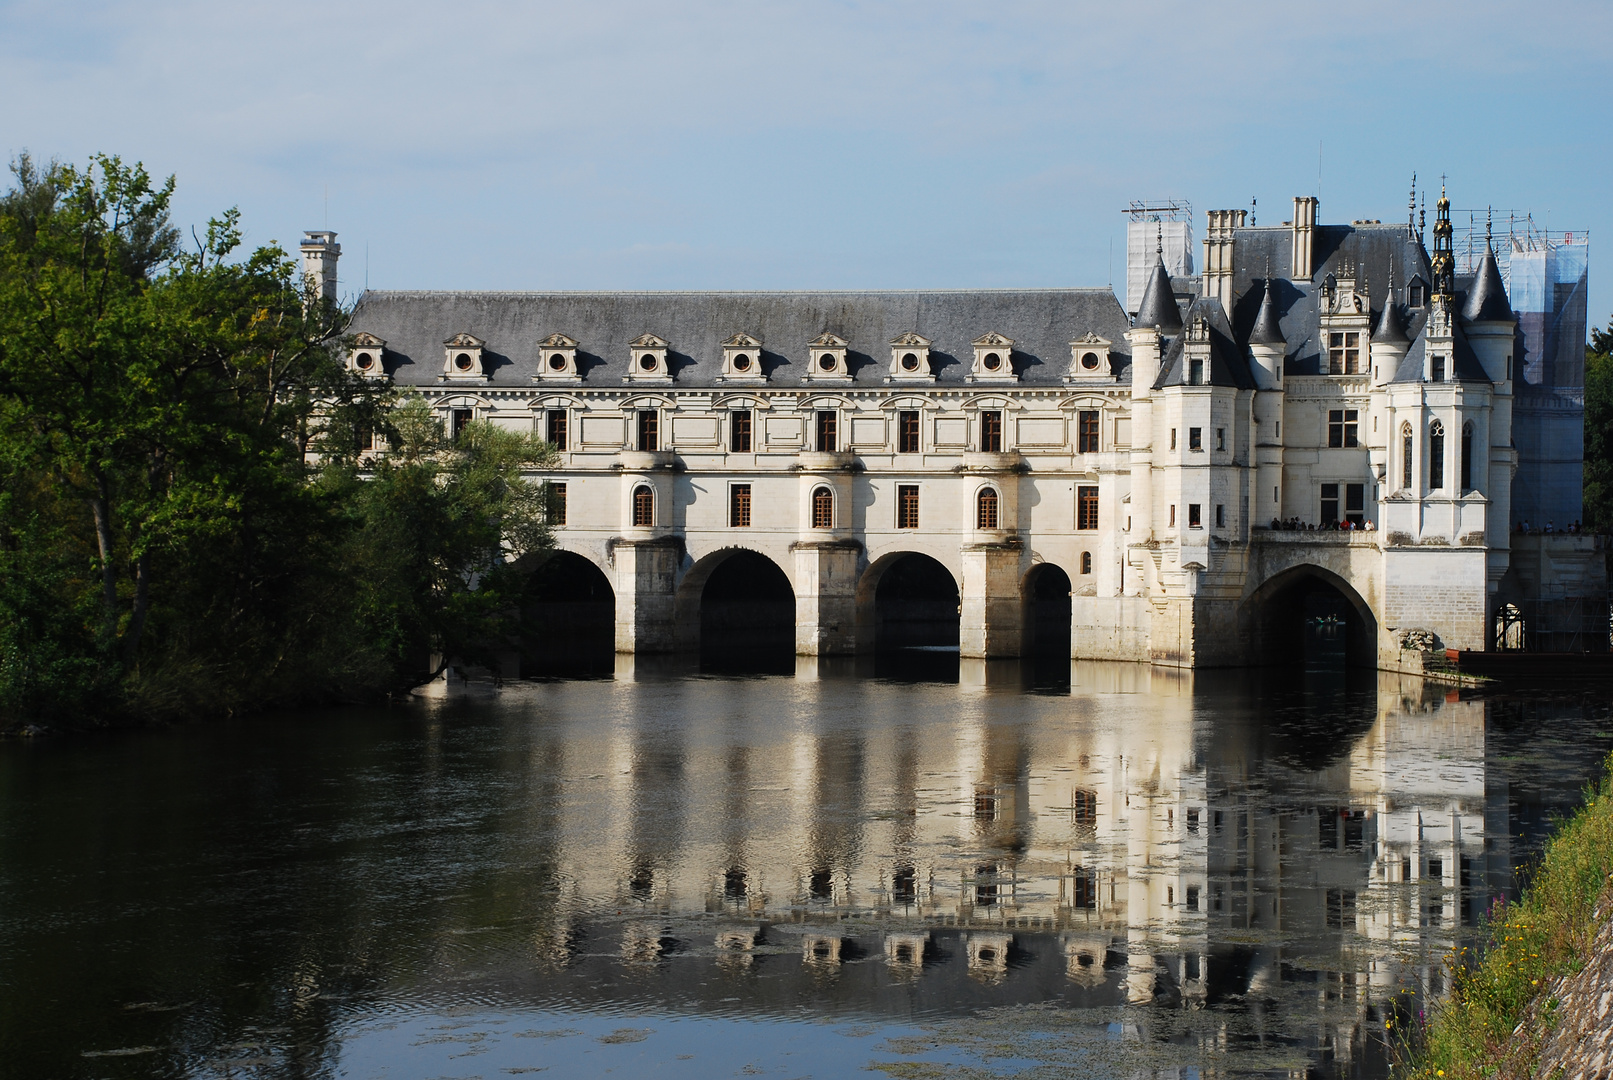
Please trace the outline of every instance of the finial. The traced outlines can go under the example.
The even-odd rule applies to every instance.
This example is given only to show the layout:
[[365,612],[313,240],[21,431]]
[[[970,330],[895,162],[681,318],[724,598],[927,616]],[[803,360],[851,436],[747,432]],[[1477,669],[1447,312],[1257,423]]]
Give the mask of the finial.
[[1493,206],[1487,206],[1486,240],[1487,248],[1492,248],[1493,212]]
[[1163,261],[1162,220],[1156,218],[1156,254],[1161,262]]
[[1256,226],[1256,211],[1257,199],[1252,197],[1249,223],[1249,227],[1252,228]]

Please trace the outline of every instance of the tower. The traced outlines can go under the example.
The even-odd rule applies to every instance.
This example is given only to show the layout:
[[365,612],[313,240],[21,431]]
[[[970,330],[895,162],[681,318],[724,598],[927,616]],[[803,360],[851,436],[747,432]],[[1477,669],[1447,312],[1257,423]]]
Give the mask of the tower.
[[337,263],[342,249],[336,241],[337,234],[332,231],[307,231],[300,246],[303,262],[303,278],[311,284],[316,298],[335,301],[337,297]]

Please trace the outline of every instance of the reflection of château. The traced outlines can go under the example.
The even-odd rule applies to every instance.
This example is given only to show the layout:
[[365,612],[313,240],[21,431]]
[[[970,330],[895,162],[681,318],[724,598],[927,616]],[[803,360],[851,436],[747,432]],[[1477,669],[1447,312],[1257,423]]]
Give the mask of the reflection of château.
[[[454,430],[475,419],[542,435],[563,450],[552,480],[561,553],[538,579],[533,601],[556,639],[603,635],[606,649],[643,653],[695,648],[722,635],[815,656],[910,644],[958,645],[965,657],[1017,656],[1036,646],[1082,657],[1215,666],[1291,652],[1307,619],[1336,619],[1355,662],[1400,667],[1406,640],[1485,650],[1502,615],[1515,641],[1517,614],[1550,594],[1594,624],[1606,589],[1591,537],[1514,535],[1516,521],[1571,523],[1579,514],[1581,370],[1558,358],[1547,364],[1515,313],[1492,251],[1457,276],[1448,201],[1441,196],[1430,254],[1419,224],[1320,225],[1315,198],[1295,198],[1293,220],[1278,227],[1246,227],[1244,211],[1211,212],[1201,276],[1170,275],[1161,256],[1150,261],[1134,317],[1105,289],[897,292],[519,294],[369,292],[358,301],[350,362],[356,372],[420,389]],[[314,233],[303,246],[310,274],[335,289],[335,234]]]

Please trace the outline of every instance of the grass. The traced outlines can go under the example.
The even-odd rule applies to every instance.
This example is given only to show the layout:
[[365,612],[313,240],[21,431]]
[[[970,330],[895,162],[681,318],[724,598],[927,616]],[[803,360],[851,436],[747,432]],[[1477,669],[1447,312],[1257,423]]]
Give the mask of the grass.
[[1594,916],[1613,896],[1613,755],[1608,756],[1600,782],[1587,790],[1585,805],[1558,828],[1543,854],[1532,880],[1516,904],[1497,903],[1485,923],[1486,943],[1476,957],[1467,953],[1451,957],[1452,993],[1434,1010],[1422,1032],[1396,1032],[1405,1021],[1389,1020],[1390,1034],[1407,1050],[1406,1073],[1421,1080],[1462,1080],[1533,1075],[1542,1049],[1552,1029],[1557,1001],[1550,993],[1557,978],[1577,972],[1598,927]]

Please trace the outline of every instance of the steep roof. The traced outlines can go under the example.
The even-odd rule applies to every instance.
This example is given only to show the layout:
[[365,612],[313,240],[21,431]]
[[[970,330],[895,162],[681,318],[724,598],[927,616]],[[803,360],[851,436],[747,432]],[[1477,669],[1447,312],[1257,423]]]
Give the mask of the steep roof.
[[[1452,329],[1453,339],[1453,360],[1451,382],[1473,382],[1489,384],[1490,380],[1459,325],[1455,324]],[[1396,383],[1422,383],[1427,349],[1426,325],[1417,335],[1390,381]]]
[[[1190,328],[1202,317],[1206,323],[1210,345],[1210,364],[1202,385],[1233,387],[1252,390],[1256,386],[1244,352],[1235,342],[1230,324],[1218,298],[1201,296],[1195,299],[1187,311],[1184,324]],[[1154,385],[1155,389],[1187,384],[1185,356],[1187,332],[1172,339],[1161,360],[1160,372]]]
[[1514,316],[1503,285],[1493,250],[1487,245],[1486,252],[1468,290],[1462,314],[1466,321],[1511,321]]
[[1285,344],[1274,300],[1274,285],[1268,278],[1262,291],[1263,297],[1253,326],[1248,337],[1248,344]]
[[722,341],[739,332],[762,340],[761,363],[769,385],[798,386],[809,359],[808,345],[828,331],[847,341],[852,386],[882,385],[889,370],[890,341],[905,332],[917,332],[933,342],[929,353],[938,384],[962,384],[973,363],[971,342],[987,331],[998,331],[1015,340],[1010,360],[1024,385],[1060,385],[1070,366],[1070,342],[1091,333],[1116,344],[1111,353],[1121,384],[1129,379],[1129,354],[1124,348],[1127,315],[1110,289],[1062,289],[848,292],[627,292],[563,293],[370,291],[360,296],[351,326],[386,339],[385,369],[400,385],[438,385],[445,338],[463,330],[487,341],[482,360],[492,388],[537,386],[538,342],[559,332],[577,341],[577,365],[584,387],[622,387],[629,367],[629,342],[649,332],[669,342],[668,358],[676,386],[713,386],[722,368]]
[[1156,265],[1147,282],[1134,324],[1138,328],[1155,327],[1165,334],[1179,333],[1183,325],[1181,314],[1175,299],[1169,274],[1161,258],[1156,260]]
[[1390,290],[1386,295],[1384,307],[1370,340],[1374,342],[1393,344],[1405,344],[1409,340],[1402,325],[1394,292]]

